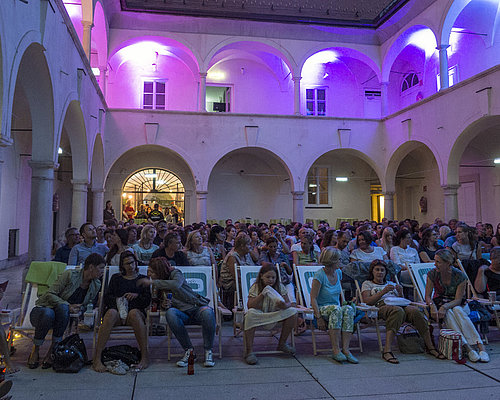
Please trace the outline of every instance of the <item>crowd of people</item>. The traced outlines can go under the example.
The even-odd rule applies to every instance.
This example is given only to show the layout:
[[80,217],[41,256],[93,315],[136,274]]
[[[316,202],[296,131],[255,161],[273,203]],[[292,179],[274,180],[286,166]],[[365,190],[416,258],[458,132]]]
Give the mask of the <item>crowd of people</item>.
[[[315,327],[328,332],[332,347],[332,358],[338,362],[359,363],[349,349],[357,312],[354,302],[342,302],[341,291],[346,290],[348,299],[354,298],[353,278],[348,275],[346,268],[354,263],[365,264],[369,276],[362,284],[361,294],[364,303],[379,307],[379,318],[386,321],[386,338],[382,357],[387,363],[400,363],[392,350],[393,339],[405,321],[413,325],[424,340],[427,352],[438,359],[445,358],[434,345],[429,329],[429,317],[460,333],[470,362],[489,362],[489,356],[476,328],[469,318],[469,310],[465,300],[467,276],[455,266],[455,259],[476,263],[473,283],[478,294],[487,298],[487,292],[495,291],[500,296],[500,223],[494,230],[491,224],[478,223],[474,228],[456,220],[420,224],[413,220],[376,222],[367,220],[341,223],[337,230],[322,220],[315,229],[309,224],[294,223],[289,225],[261,223],[257,225],[227,220],[225,225],[199,223],[183,226],[162,219],[137,225],[130,221],[118,221],[114,218],[97,227],[87,222],[78,230],[70,227],[66,232],[67,243],[55,252],[55,260],[83,266],[80,270],[66,271],[37,303],[30,316],[36,331],[33,349],[28,362],[31,369],[40,365],[38,351],[49,329],[53,328],[52,345],[60,341],[68,323],[69,312],[84,308],[89,302],[94,301],[101,284],[100,279],[105,265],[119,265],[121,274],[112,277],[104,299],[106,310],[97,343],[97,355],[93,365],[95,370],[101,372],[106,370],[99,357],[115,325],[133,326],[142,356],[137,368],[147,368],[149,361],[145,323],[145,311],[151,302],[151,292],[161,300],[160,304],[166,311],[166,321],[184,350],[184,356],[176,363],[180,367],[187,366],[189,356],[194,350],[185,326],[190,323],[202,325],[206,368],[214,365],[212,348],[215,332],[215,316],[208,299],[201,297],[192,290],[176,266],[214,265],[217,270],[217,285],[220,291],[220,303],[229,310],[243,305],[234,303],[237,280],[235,266],[260,265],[260,272],[249,293],[247,314],[244,323],[245,359],[248,364],[256,364],[258,360],[253,350],[254,331],[259,327],[271,328],[281,322],[281,334],[277,349],[288,354],[295,354],[295,349],[286,343],[295,327],[299,331],[304,321],[297,312],[296,285],[291,264],[323,266],[313,277],[311,295]],[[429,313],[418,307],[393,305],[387,298],[404,297],[403,284],[410,282],[407,263],[434,262],[435,268],[428,274],[425,298]],[[124,297],[128,300],[128,313],[121,315],[116,299]],[[149,265],[148,276],[138,274],[138,265]],[[395,267],[401,285],[388,278]],[[50,366],[50,350],[42,362],[42,367]],[[482,253],[489,253],[491,262],[482,258]]]

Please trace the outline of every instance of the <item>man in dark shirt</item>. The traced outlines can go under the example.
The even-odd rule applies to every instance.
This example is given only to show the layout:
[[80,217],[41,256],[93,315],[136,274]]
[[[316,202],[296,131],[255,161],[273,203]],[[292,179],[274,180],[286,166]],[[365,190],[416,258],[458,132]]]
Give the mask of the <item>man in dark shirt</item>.
[[67,229],[65,233],[66,241],[66,245],[60,248],[56,251],[55,256],[53,260],[54,261],[62,262],[67,264],[69,258],[70,252],[74,245],[80,243],[80,235],[77,229],[72,227]]
[[163,245],[164,239],[166,235],[168,230],[168,226],[166,222],[164,221],[160,221],[156,224],[156,228],[157,234],[153,242],[156,245],[162,247]]
[[164,219],[164,215],[163,214],[159,209],[159,204],[157,203],[154,204],[154,208],[149,214],[149,218],[150,222],[157,222]]
[[161,257],[165,257],[169,262],[172,266],[188,266],[189,264],[188,260],[184,252],[180,251],[179,250],[181,244],[179,236],[175,233],[168,233],[164,239],[164,248],[158,249],[153,253],[152,258]]

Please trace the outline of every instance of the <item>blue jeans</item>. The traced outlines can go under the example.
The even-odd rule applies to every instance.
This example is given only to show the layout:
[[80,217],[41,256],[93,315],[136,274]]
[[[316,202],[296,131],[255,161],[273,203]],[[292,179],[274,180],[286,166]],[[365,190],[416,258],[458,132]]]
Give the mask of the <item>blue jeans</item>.
[[66,304],[59,304],[53,308],[45,307],[34,307],[30,314],[30,320],[35,329],[34,340],[33,339],[34,344],[38,346],[42,345],[47,334],[50,329],[53,329],[52,340],[53,343],[60,342],[67,327],[69,322],[69,306]]
[[216,327],[215,320],[215,315],[213,309],[207,306],[195,307],[184,312],[172,307],[166,311],[166,318],[169,326],[172,331],[184,350],[193,348],[192,344],[187,331],[185,325],[194,324],[202,326],[202,332],[205,350],[212,350]]

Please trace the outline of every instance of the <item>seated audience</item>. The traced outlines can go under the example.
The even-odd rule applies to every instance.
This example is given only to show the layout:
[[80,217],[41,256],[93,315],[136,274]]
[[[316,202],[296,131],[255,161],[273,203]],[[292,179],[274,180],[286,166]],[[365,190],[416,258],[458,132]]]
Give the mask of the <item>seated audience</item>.
[[301,236],[299,244],[300,248],[297,248],[297,245],[292,246],[292,251],[293,263],[296,265],[317,265],[319,256],[320,253],[316,250],[317,246],[313,242],[313,238],[314,236],[312,232],[308,231]]
[[[425,294],[425,301],[429,305],[432,318],[437,321],[444,320],[445,326],[449,329],[459,332],[462,336],[462,340],[468,352],[468,357],[471,362],[489,362],[489,356],[479,334],[468,316],[470,312],[469,306],[465,304],[465,293],[467,282],[467,277],[458,269],[452,266],[455,260],[453,253],[449,250],[443,249],[437,251],[435,255],[435,268],[428,273]],[[472,347],[476,345],[478,346],[479,353]]]
[[158,249],[153,253],[152,258],[161,257],[165,257],[171,265],[176,266],[185,266],[189,265],[188,259],[183,251],[180,251],[181,243],[178,233],[174,232],[169,232],[164,238],[164,247]]
[[387,260],[387,255],[386,251],[382,248],[377,246],[372,246],[371,244],[373,240],[372,236],[370,232],[365,230],[359,233],[356,239],[356,243],[357,247],[351,253],[350,257],[352,262],[353,261],[370,262],[376,259],[382,259]]
[[128,246],[128,234],[127,230],[123,229],[118,229],[113,232],[111,238],[110,249],[106,257],[106,265],[118,265],[120,260],[120,254],[126,251],[134,252],[132,248]]
[[218,225],[213,225],[209,233],[207,247],[211,250],[216,262],[217,270],[217,278],[218,280],[223,261],[226,255],[226,251],[224,246],[225,234],[225,230],[222,226]]
[[333,229],[328,229],[324,234],[322,239],[321,242],[321,249],[332,246],[333,247],[335,247],[337,243],[338,237],[337,232]]
[[[12,362],[10,357],[11,353],[11,349],[7,340],[3,326],[0,326],[0,355],[2,355],[6,367],[5,372],[6,375],[12,374],[20,371],[20,369],[14,366]],[[0,288],[0,301],[4,295],[4,290]]]
[[386,322],[386,340],[382,354],[382,358],[386,361],[393,364],[398,364],[399,361],[392,352],[392,343],[401,326],[405,322],[412,324],[417,330],[424,340],[428,353],[439,359],[445,359],[445,357],[436,350],[431,339],[428,322],[424,312],[413,306],[404,306],[386,305],[384,299],[391,297],[403,297],[403,290],[402,286],[387,280],[388,273],[385,262],[381,260],[373,260],[370,266],[368,279],[363,283],[361,288],[363,300],[366,304],[378,307],[378,317]]
[[62,262],[68,264],[69,256],[72,248],[80,242],[80,234],[76,228],[68,228],[65,233],[66,244],[58,249],[55,254],[53,261]]
[[160,247],[154,244],[154,240],[156,236],[156,228],[152,225],[149,224],[144,226],[141,233],[140,241],[132,246],[132,248],[139,262],[139,265],[147,265],[152,257],[153,253]]
[[213,367],[215,364],[212,351],[216,327],[214,310],[208,305],[210,300],[194,292],[183,276],[181,271],[170,265],[165,258],[159,257],[151,260],[148,271],[149,279],[142,280],[140,284],[148,288],[152,286],[160,292],[172,293],[172,299],[168,301],[166,315],[167,323],[185,352],[184,356],[177,362],[177,366],[185,368],[188,364],[189,355],[194,349],[185,326],[189,324],[197,324],[202,326],[203,344],[205,353],[204,364],[205,367]]
[[492,237],[491,242],[492,247],[495,247],[500,246],[500,223],[499,223],[496,228],[495,235]]
[[[296,324],[297,314],[297,310],[291,306],[286,289],[279,283],[277,271],[274,265],[265,261],[260,270],[255,282],[249,290],[248,299],[248,311],[245,317],[244,335],[245,351],[245,359],[248,364],[253,365],[257,364],[258,360],[253,350],[253,342],[256,328],[259,327],[270,330],[279,322],[282,322],[281,333],[278,344],[277,350],[293,355],[295,354],[295,349],[289,346],[286,342]],[[282,295],[282,299],[279,299],[278,295]]]
[[377,240],[376,241],[377,246],[379,246],[385,250],[387,254],[390,254],[390,252],[393,246],[394,246],[393,241],[394,235],[395,237],[394,231],[391,227],[387,226],[383,230],[381,234],[381,238]]
[[419,247],[418,251],[420,259],[423,263],[432,262],[434,258],[436,251],[444,248],[437,243],[439,236],[439,232],[438,234],[434,229],[428,228],[423,231],[422,235],[421,244]]
[[215,259],[210,249],[203,245],[203,239],[201,234],[199,230],[195,230],[190,232],[187,238],[186,242],[185,251],[188,261],[188,265],[197,266],[210,266],[215,264]]
[[[149,364],[148,343],[148,339],[146,327],[146,308],[151,304],[151,293],[149,287],[141,287],[139,283],[141,279],[146,278],[146,276],[139,274],[138,266],[138,262],[133,252],[125,251],[120,254],[119,267],[120,273],[111,276],[108,287],[104,295],[103,302],[105,309],[103,320],[99,329],[93,367],[98,372],[104,372],[106,369],[101,360],[102,352],[108,340],[113,327],[121,325],[128,325],[132,327],[138,343],[141,354],[141,360],[135,367],[140,370],[147,368]],[[127,302],[120,301],[123,297]],[[125,306],[125,311],[120,309]]]
[[160,221],[155,224],[157,234],[153,242],[153,244],[157,245],[159,247],[163,245],[164,239],[165,237],[168,232],[168,226],[167,222],[163,221]]
[[451,245],[451,249],[455,254],[456,257],[462,261],[467,260],[477,260],[481,259],[482,252],[477,239],[477,235],[474,228],[469,227],[468,225],[463,223],[459,223],[456,230],[456,237],[457,241]]
[[488,266],[484,265],[479,268],[474,285],[475,288],[478,293],[483,295],[486,298],[488,298],[487,292],[491,292],[492,291],[496,292],[497,301],[500,295],[500,247],[498,246],[490,249],[490,258],[491,264]]
[[[350,342],[354,328],[354,323],[355,309],[350,305],[342,305],[341,298],[342,286],[341,288],[342,273],[340,268],[340,251],[332,247],[327,247],[322,250],[319,260],[319,264],[325,266],[314,274],[311,291],[311,302],[318,329],[327,330],[330,337],[332,348],[332,358],[336,361],[341,363],[346,361],[357,365],[358,361],[351,353],[349,349]],[[339,340],[341,340],[341,348],[339,345]]]
[[225,229],[226,233],[226,237],[225,239],[224,246],[227,252],[231,251],[233,247],[235,238],[237,233],[237,231],[234,225],[230,224],[231,225],[227,225]]
[[55,345],[61,341],[69,321],[70,313],[78,314],[86,309],[87,305],[96,301],[101,285],[100,279],[103,273],[105,261],[100,254],[93,253],[86,257],[84,265],[82,269],[65,270],[50,287],[47,292],[40,296],[30,314],[30,320],[35,329],[32,350],[28,360],[28,367],[33,370],[39,366],[39,350],[49,330],[52,329],[52,342],[42,363],[42,368],[46,369],[52,367],[52,351]]
[[87,257],[91,254],[94,253],[100,254],[103,258],[108,251],[108,247],[97,243],[96,239],[97,235],[96,230],[93,224],[89,223],[84,223],[80,228],[80,234],[84,240],[81,243],[74,245],[70,252],[68,261],[68,265],[82,265]]

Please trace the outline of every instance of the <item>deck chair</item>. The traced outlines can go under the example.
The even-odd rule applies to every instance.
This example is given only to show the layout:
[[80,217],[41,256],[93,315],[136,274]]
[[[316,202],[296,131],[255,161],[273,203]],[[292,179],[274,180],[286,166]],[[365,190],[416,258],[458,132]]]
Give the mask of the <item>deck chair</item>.
[[[248,310],[248,297],[249,291],[251,287],[255,282],[257,278],[261,265],[253,266],[235,266],[236,271],[235,276],[239,277],[239,281],[236,286],[236,293],[237,305],[242,303],[243,307],[242,313],[243,317],[241,324],[241,331],[243,331],[244,323],[244,319],[245,315]],[[254,351],[254,353],[259,354],[280,354],[283,352],[276,350],[271,351]],[[292,346],[296,346],[295,345],[294,335],[292,331],[291,338],[291,342]],[[244,353],[246,347],[244,342]]]
[[[103,320],[105,310],[104,309],[104,294],[108,286],[111,276],[119,272],[119,266],[107,266],[104,272],[98,304],[98,309],[96,314],[96,318],[94,322],[93,347],[93,357],[95,357],[96,347],[98,332]],[[132,326],[115,326],[112,330],[108,340],[117,339],[123,339],[136,338]],[[147,275],[147,266],[139,266],[139,274]],[[149,328],[150,324],[149,317],[149,313],[148,311],[146,322],[147,336],[149,336]]]
[[420,302],[425,303],[425,290],[427,279],[427,274],[436,267],[433,262],[428,263],[421,263],[409,264],[407,265],[413,285],[414,289],[414,293],[416,294],[415,298],[418,298]]
[[57,278],[62,271],[64,271],[66,264],[58,262],[37,262],[33,261],[31,264],[25,279],[26,285],[25,290],[23,294],[21,306],[18,318],[12,324],[9,329],[9,346],[12,347],[14,337],[16,333],[28,338],[32,339],[35,330],[30,321],[30,314],[35,305],[39,295],[45,293],[49,287]]
[[[297,280],[297,291],[298,311],[303,313],[306,324],[311,331],[313,349],[313,353],[315,356],[319,353],[324,352],[332,352],[331,344],[328,348],[318,348],[316,341],[316,329],[314,325],[314,321],[313,310],[311,304],[311,299],[310,295],[312,286],[312,281],[315,273],[324,267],[320,265],[310,266],[297,266],[293,265],[294,274]],[[356,326],[360,353],[363,352],[359,323]],[[343,289],[340,296],[343,303],[345,301]]]
[[[218,336],[219,358],[220,360],[222,357],[222,310],[218,303],[218,300],[215,275],[216,274],[216,270],[215,266],[176,266],[175,268],[181,271],[185,279],[191,288],[197,293],[204,297],[210,299],[209,305],[214,311],[216,319],[216,335]],[[170,361],[172,355],[177,356],[181,356],[185,354],[171,354],[171,343],[172,333],[167,323],[168,353],[168,360]],[[200,326],[194,325],[189,325],[189,328],[201,328]]]

